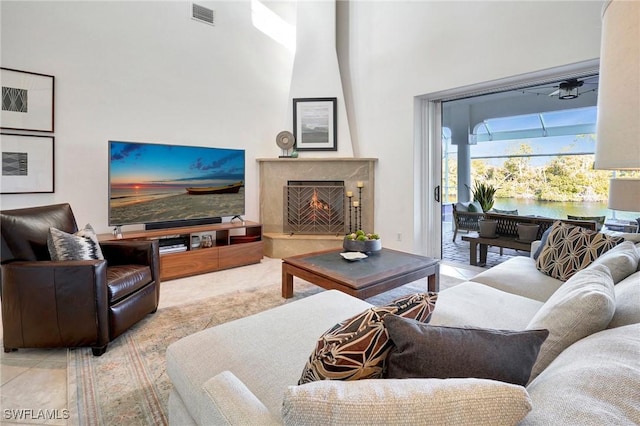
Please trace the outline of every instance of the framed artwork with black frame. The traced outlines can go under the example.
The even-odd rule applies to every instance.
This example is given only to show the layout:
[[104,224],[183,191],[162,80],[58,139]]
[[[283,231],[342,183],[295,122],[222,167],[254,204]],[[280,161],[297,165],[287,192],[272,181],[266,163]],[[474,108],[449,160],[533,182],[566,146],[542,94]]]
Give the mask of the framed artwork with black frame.
[[1,133],[0,138],[1,172],[0,181],[0,194],[49,193],[54,193],[54,137],[42,135],[22,135]]
[[2,106],[0,120],[0,128],[4,129],[29,131],[54,132],[54,76],[23,71],[6,68],[0,68],[0,78],[2,89]]
[[337,151],[337,123],[336,98],[293,98],[293,127],[296,144],[294,148],[298,151]]

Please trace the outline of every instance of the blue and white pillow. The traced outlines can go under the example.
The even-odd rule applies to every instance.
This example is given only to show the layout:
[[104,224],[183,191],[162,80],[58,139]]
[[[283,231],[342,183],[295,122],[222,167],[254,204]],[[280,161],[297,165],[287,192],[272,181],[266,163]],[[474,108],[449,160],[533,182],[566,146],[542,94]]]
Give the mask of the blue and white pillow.
[[47,244],[51,259],[55,261],[78,260],[103,260],[104,257],[100,247],[96,233],[89,223],[82,229],[73,234],[70,234],[53,227],[49,229]]

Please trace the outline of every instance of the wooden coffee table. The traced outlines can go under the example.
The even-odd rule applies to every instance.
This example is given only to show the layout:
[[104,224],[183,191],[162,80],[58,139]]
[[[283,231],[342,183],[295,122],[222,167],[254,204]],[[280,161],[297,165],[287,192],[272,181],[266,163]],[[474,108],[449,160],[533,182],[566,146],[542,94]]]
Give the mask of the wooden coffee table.
[[293,295],[293,277],[295,276],[326,289],[336,289],[361,299],[365,299],[428,276],[427,290],[437,292],[439,288],[439,261],[436,259],[383,248],[380,252],[370,253],[366,259],[351,261],[345,260],[340,254],[343,250],[334,249],[294,256],[283,259],[282,268],[282,296],[290,299]]

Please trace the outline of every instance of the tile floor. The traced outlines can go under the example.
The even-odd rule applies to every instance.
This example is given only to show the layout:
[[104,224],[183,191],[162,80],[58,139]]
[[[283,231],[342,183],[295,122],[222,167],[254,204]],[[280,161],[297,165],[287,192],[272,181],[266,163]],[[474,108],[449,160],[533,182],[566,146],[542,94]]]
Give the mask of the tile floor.
[[[31,425],[35,424],[62,425],[71,424],[67,421],[69,406],[69,390],[67,380],[67,349],[22,349],[11,353],[0,352],[0,425]],[[274,274],[279,277],[281,260],[265,258],[260,264],[177,280],[169,281],[162,284],[162,293],[160,308],[178,304],[187,300],[209,297],[226,292],[252,288],[268,274]],[[468,279],[481,272],[483,268],[468,266],[468,258],[462,263],[443,261],[440,268],[441,274],[463,279]],[[212,280],[219,281],[218,285],[211,285]]]
[[[468,233],[464,231],[459,232],[455,241],[452,241],[453,235],[453,230],[451,222],[443,222],[442,227],[443,236],[442,239],[442,258],[446,261],[469,265],[470,256],[469,253],[469,243],[461,239],[462,236],[475,233]],[[487,255],[487,261],[486,268],[492,267],[503,262],[512,257],[519,256],[529,256],[530,252],[523,252],[505,248],[501,256],[498,247],[489,247]]]

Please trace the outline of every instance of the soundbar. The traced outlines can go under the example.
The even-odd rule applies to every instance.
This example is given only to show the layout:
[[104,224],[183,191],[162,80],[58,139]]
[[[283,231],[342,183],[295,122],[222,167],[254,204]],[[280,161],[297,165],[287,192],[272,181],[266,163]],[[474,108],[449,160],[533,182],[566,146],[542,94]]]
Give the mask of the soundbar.
[[222,217],[211,217],[209,218],[193,219],[177,220],[173,221],[157,222],[149,223],[145,224],[145,230],[162,229],[172,228],[179,227],[184,227],[200,225],[204,225],[222,223]]

